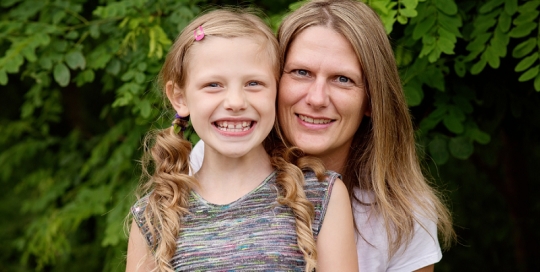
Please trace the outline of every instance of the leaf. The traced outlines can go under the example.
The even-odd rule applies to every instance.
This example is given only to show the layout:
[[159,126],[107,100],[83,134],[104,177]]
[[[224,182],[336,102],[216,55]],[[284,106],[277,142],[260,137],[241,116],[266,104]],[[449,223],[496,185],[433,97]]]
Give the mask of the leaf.
[[498,56],[493,49],[493,47],[492,46],[488,46],[484,52],[483,56],[484,56],[488,63],[492,68],[496,69],[498,68],[500,64],[500,60]]
[[463,61],[455,60],[454,65],[454,69],[456,73],[459,77],[464,77],[466,73],[466,67],[464,62]]
[[454,42],[442,36],[441,36],[437,42],[437,44],[440,50],[445,53],[448,54],[454,54]]
[[63,87],[67,86],[70,80],[70,72],[66,65],[62,63],[57,63],[54,68],[53,75],[55,80],[59,85]]
[[537,38],[533,37],[521,43],[515,47],[511,55],[515,58],[521,58],[527,55],[532,52],[532,51],[537,45]]
[[8,79],[6,71],[2,69],[0,69],[0,85],[6,85],[8,81]]
[[121,64],[119,60],[115,58],[110,61],[106,68],[106,71],[110,74],[115,76],[118,75],[119,72],[121,67]]
[[416,10],[412,9],[401,9],[399,10],[401,15],[407,17],[416,17],[418,14]]
[[526,3],[521,6],[519,6],[517,10],[521,13],[523,13],[527,12],[531,10],[536,10],[540,4],[540,1],[526,1]]
[[474,51],[480,48],[484,48],[488,40],[491,38],[492,34],[490,33],[485,33],[476,37],[472,42],[467,45],[466,49],[470,51]]
[[449,158],[449,155],[447,147],[447,142],[443,139],[439,137],[438,137],[434,139],[428,144],[428,149],[435,163],[439,165],[446,163]]
[[454,16],[449,16],[443,13],[439,13],[438,16],[438,22],[439,26],[440,26],[453,34],[457,37],[462,37],[462,35],[459,29],[462,25],[462,23],[460,17]]
[[491,11],[495,8],[502,4],[503,2],[503,0],[490,0],[492,1],[487,1],[484,5],[480,7],[479,12],[482,13],[487,13]]
[[453,15],[457,14],[458,8],[454,1],[452,0],[434,0],[433,2],[438,9],[444,13],[448,14],[449,15]]
[[472,66],[470,71],[472,75],[476,75],[480,73],[485,67],[486,63],[487,64],[486,60],[482,58],[477,63]]
[[122,75],[120,79],[123,81],[130,81],[135,75],[136,71],[134,70],[129,70],[123,75]]
[[472,31],[471,36],[476,36],[480,33],[484,33],[489,29],[494,26],[497,22],[497,20],[493,18],[488,18],[485,16],[480,16],[476,21],[475,19],[474,28],[475,28],[473,32]]
[[505,4],[504,9],[505,9],[505,13],[511,16],[517,11],[518,5],[518,0],[505,0]]
[[476,128],[471,130],[471,137],[477,142],[481,144],[486,144],[490,142],[491,138],[491,137],[489,134],[482,131]]
[[421,86],[421,84],[406,84],[404,87],[404,92],[408,106],[416,106],[421,104],[424,95]]
[[74,79],[78,87],[79,87],[85,84],[86,83],[94,81],[95,75],[93,71],[94,70],[88,69],[78,74]]
[[462,136],[458,136],[449,140],[448,146],[451,154],[456,158],[464,160],[469,158],[472,153],[474,152],[474,148],[472,143],[471,142],[468,138]]
[[84,69],[86,65],[86,61],[81,51],[72,51],[67,54],[66,53],[65,59],[67,64],[70,68],[74,70],[78,68],[82,70]]
[[510,28],[511,26],[512,20],[511,16],[504,12],[499,16],[498,21],[498,26],[503,32],[507,32]]
[[464,130],[463,124],[462,123],[458,118],[458,117],[451,114],[447,114],[443,119],[443,123],[449,131],[454,132],[452,133],[458,134],[462,133]]
[[534,87],[537,92],[540,91],[540,75],[539,75],[535,78],[534,83]]
[[531,55],[521,60],[515,68],[516,73],[517,72],[521,72],[527,70],[531,65],[535,63],[538,58],[538,52],[536,52]]
[[28,46],[21,50],[21,52],[24,56],[29,62],[35,62],[37,59],[37,57],[35,53],[35,48]]
[[509,42],[510,38],[509,37],[506,33],[502,33],[500,29],[496,27],[495,32],[493,38],[491,41],[490,45],[491,45],[493,49],[495,54],[500,57],[505,57],[507,53],[507,46]]
[[397,21],[401,24],[403,25],[407,24],[408,20],[408,18],[404,16],[400,15],[396,17]]
[[450,115],[457,120],[461,122],[465,121],[466,117],[462,109],[458,106],[451,106],[448,111],[449,115]]
[[525,23],[532,22],[537,18],[540,12],[536,10],[530,10],[525,13],[521,13],[518,17],[514,19],[513,23],[516,25],[520,25]]
[[135,74],[134,79],[136,83],[140,84],[144,83],[144,82],[146,79],[146,77],[144,73],[140,72],[135,72]]
[[538,75],[539,70],[539,66],[538,65],[534,67],[529,69],[529,70],[521,75],[518,79],[518,81],[522,82],[527,81],[534,78]]
[[141,115],[143,118],[147,118],[150,116],[151,110],[151,105],[149,101],[145,99],[142,99],[138,105],[140,110]]
[[435,16],[431,16],[416,25],[413,32],[413,39],[417,40],[423,37],[435,24]]
[[515,38],[521,38],[526,36],[530,34],[532,30],[533,30],[536,28],[537,24],[536,22],[529,22],[517,26],[514,28],[509,32],[509,36]]
[[[452,99],[457,107],[459,107],[460,110],[465,113],[471,113],[473,112],[473,108],[471,104],[468,99],[462,96],[454,96]],[[467,91],[469,91],[468,89]]]
[[306,4],[306,1],[298,1],[289,5],[289,9],[290,11],[294,11],[301,7],[305,2]]

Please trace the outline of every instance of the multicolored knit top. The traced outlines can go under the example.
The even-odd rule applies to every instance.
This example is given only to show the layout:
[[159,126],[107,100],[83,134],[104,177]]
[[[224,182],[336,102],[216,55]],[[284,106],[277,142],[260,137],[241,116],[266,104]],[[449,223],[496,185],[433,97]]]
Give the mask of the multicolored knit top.
[[[190,213],[182,218],[182,229],[177,239],[177,250],[173,257],[171,264],[175,271],[236,271],[240,270],[259,271],[304,271],[305,265],[303,255],[297,245],[297,237],[295,227],[295,218],[290,208],[277,203],[278,191],[276,185],[276,176],[275,172],[269,176],[256,188],[241,198],[226,205],[217,205],[206,202],[196,192],[192,191],[189,201],[190,205],[189,209]],[[314,174],[310,172],[305,174],[305,191],[307,198],[315,205],[315,218],[312,226],[315,239],[319,233],[328,205],[333,184],[338,174],[334,172],[328,172],[325,181],[319,182]],[[132,208],[132,212],[137,223],[150,245],[151,237],[145,226],[145,220],[143,214],[148,198],[144,196]]]

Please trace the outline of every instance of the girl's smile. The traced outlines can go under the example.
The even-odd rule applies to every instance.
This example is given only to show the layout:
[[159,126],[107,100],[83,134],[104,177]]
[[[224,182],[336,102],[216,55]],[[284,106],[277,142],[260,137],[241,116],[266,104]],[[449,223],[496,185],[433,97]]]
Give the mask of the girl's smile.
[[[180,115],[189,115],[194,129],[207,146],[205,151],[229,158],[235,158],[266,155],[262,143],[272,129],[275,119],[275,103],[277,88],[277,81],[270,55],[256,40],[248,38],[226,38],[211,36],[195,42],[190,48],[186,56],[188,60],[186,80],[183,88],[174,87],[173,98],[173,104]],[[169,83],[169,88],[173,89],[173,84]],[[231,161],[221,159],[217,161]]]

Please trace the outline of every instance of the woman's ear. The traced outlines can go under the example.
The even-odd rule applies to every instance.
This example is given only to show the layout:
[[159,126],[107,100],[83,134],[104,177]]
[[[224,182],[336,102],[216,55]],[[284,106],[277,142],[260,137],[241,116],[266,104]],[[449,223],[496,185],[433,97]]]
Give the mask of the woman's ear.
[[189,115],[189,109],[187,105],[184,93],[184,91],[179,88],[176,84],[171,81],[168,81],[165,86],[166,90],[166,94],[171,104],[179,116],[186,117]]
[[364,113],[365,116],[371,117],[371,104],[368,104]]

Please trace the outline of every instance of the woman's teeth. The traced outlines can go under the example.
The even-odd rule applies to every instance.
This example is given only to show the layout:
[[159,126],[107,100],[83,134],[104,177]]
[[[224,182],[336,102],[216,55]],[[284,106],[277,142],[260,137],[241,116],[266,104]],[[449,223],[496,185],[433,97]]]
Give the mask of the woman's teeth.
[[331,122],[331,120],[329,119],[316,119],[309,117],[301,115],[298,115],[301,120],[308,123],[317,124],[327,124]]

